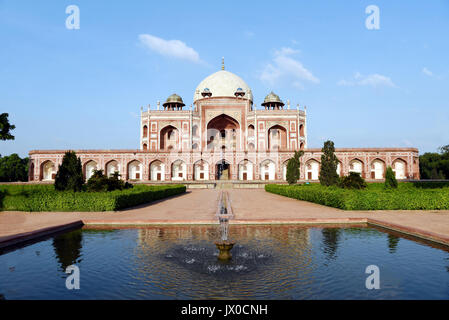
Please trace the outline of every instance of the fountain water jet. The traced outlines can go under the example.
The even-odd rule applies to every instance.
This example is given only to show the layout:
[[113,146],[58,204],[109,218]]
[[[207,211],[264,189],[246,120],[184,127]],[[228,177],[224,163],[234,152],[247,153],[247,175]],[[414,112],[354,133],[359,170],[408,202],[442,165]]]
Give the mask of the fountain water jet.
[[220,196],[218,212],[217,213],[220,225],[221,241],[215,242],[216,247],[219,251],[218,259],[221,261],[229,261],[232,257],[231,250],[235,243],[228,240],[229,221],[229,217],[232,216],[232,212],[228,212],[228,207],[229,209],[231,208],[228,200],[228,196],[226,192],[221,192]]

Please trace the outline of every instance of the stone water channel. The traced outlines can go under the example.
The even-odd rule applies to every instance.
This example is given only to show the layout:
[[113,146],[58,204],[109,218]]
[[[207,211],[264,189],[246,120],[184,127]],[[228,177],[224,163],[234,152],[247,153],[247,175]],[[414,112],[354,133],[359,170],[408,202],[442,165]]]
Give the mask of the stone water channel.
[[217,216],[220,226],[221,241],[215,242],[216,247],[219,251],[218,259],[222,261],[229,261],[232,257],[231,251],[235,243],[228,240],[229,234],[229,219],[233,218],[232,208],[230,204],[229,193],[226,191],[221,191],[219,195],[219,199],[218,204],[216,216]]

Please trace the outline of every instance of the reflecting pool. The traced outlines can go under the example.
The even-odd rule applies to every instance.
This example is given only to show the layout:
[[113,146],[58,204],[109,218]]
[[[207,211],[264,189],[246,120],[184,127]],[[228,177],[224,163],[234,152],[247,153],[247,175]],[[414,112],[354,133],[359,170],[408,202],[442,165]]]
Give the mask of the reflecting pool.
[[[9,299],[449,299],[449,251],[447,247],[433,245],[377,229],[365,227],[309,227],[289,225],[271,226],[242,226],[230,225],[229,238],[235,243],[230,261],[220,261],[214,242],[220,238],[219,226],[159,226],[131,229],[98,229],[84,228],[59,235],[3,253],[0,257],[0,298]],[[80,290],[69,290],[65,287],[68,275],[64,271],[70,265],[78,265],[80,272]],[[364,284],[370,275],[364,272],[369,265],[376,265],[380,271],[380,290],[368,290]]]

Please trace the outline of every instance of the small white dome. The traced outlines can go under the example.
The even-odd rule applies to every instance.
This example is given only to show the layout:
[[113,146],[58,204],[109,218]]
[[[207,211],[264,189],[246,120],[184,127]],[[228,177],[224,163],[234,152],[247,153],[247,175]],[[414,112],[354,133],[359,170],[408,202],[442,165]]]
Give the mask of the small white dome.
[[220,70],[204,79],[197,87],[194,94],[194,102],[199,99],[204,98],[201,94],[204,90],[204,89],[208,88],[213,97],[235,97],[235,93],[239,87],[246,93],[244,97],[253,102],[253,97],[252,92],[249,86],[238,76],[232,73],[225,70]]

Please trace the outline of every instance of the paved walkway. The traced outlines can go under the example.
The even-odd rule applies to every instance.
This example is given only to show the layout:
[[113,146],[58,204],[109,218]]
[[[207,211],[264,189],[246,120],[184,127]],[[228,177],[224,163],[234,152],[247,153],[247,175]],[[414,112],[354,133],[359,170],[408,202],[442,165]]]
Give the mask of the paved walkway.
[[266,192],[263,190],[240,190],[234,189],[229,191],[232,206],[234,211],[235,223],[309,223],[313,224],[336,223],[368,223],[385,227],[413,235],[425,237],[427,239],[447,244],[449,245],[449,210],[433,211],[393,211],[389,210],[373,211],[346,211],[294,199]]
[[100,224],[109,223],[118,224],[165,223],[213,223],[217,220],[214,217],[218,203],[219,190],[200,189],[157,201],[153,203],[117,212],[35,212],[31,213],[25,212],[0,212],[0,242],[15,235],[29,233],[40,229],[49,228],[82,220],[85,223]]
[[[321,224],[328,223],[369,223],[385,227],[425,238],[449,245],[449,211],[344,211],[268,193],[260,189],[228,189],[234,216],[232,223],[305,223]],[[215,216],[220,190],[198,189],[150,204],[118,212],[102,212],[84,213],[80,212],[48,213],[0,212],[0,242],[16,237],[17,235],[30,236],[40,230],[80,221],[86,224],[134,225],[139,224],[202,224],[218,223]]]

